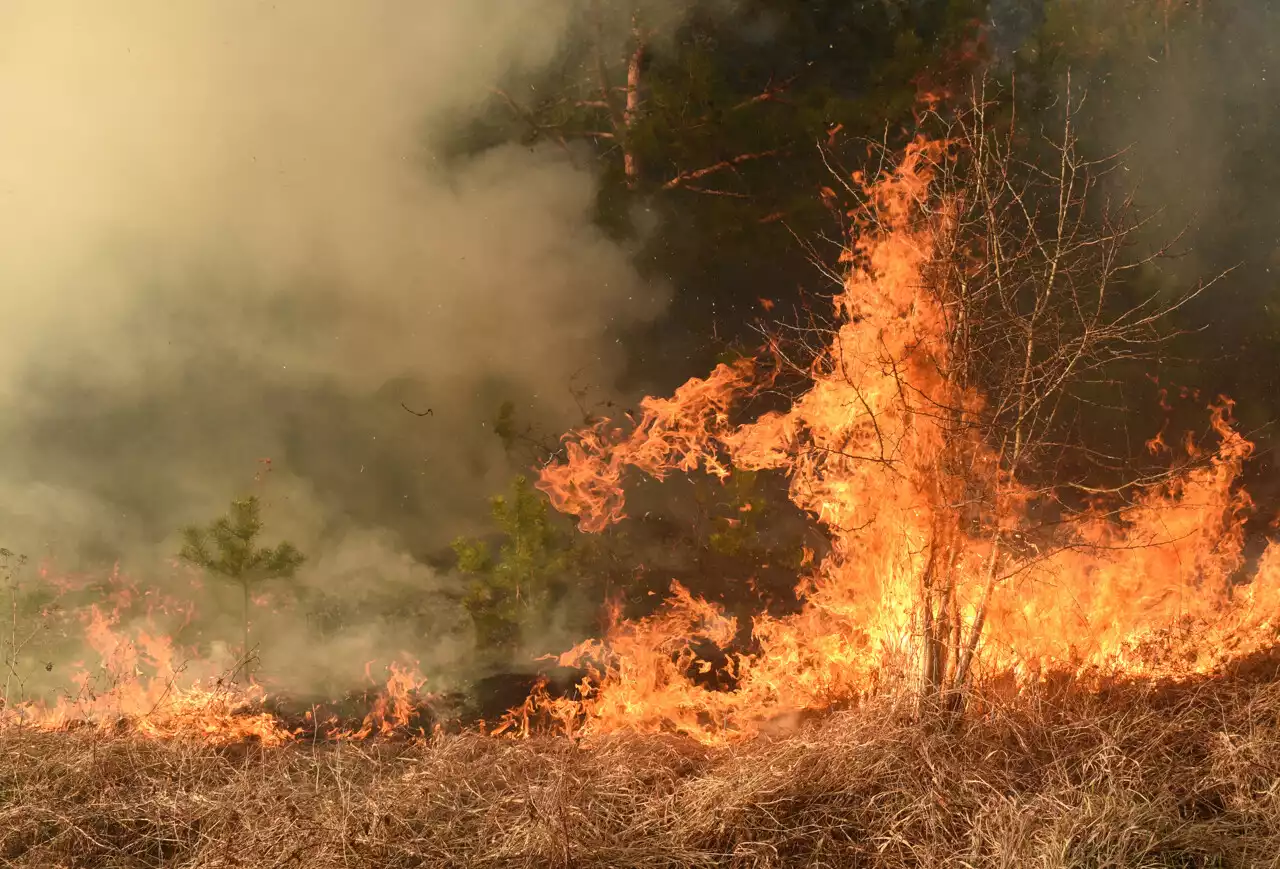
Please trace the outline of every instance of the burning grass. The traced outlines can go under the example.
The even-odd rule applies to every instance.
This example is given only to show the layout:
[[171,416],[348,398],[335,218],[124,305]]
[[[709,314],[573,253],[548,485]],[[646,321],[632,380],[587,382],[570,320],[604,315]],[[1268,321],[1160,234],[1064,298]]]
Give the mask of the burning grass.
[[569,866],[1165,867],[1277,865],[1280,853],[1280,683],[1275,662],[1264,662],[1262,679],[1238,673],[1170,686],[1131,683],[1104,693],[1069,691],[991,708],[950,728],[924,726],[890,704],[837,713],[736,745],[706,746],[671,735],[610,736],[584,743],[560,738],[509,740],[472,735],[441,736],[429,741],[294,742],[278,747],[249,741],[219,747],[200,740],[157,740],[87,728],[69,733],[0,728],[0,862],[17,867],[428,866],[468,867]]
[[[813,359],[799,366],[776,341],[767,355],[809,379],[790,407],[738,425],[731,408],[772,383],[775,375],[747,359],[687,382],[670,399],[648,398],[626,426],[605,421],[568,437],[562,457],[542,469],[540,488],[591,532],[624,517],[626,474],[785,472],[793,501],[829,533],[830,553],[797,576],[798,612],[752,618],[750,650],[730,653],[742,625],[679,585],[652,616],[613,620],[604,634],[559,656],[558,665],[587,674],[566,696],[538,688],[489,732],[410,738],[419,723],[437,724],[434,690],[408,662],[389,665],[386,684],[359,725],[309,712],[301,723],[267,710],[255,682],[238,693],[182,664],[172,637],[123,627],[120,614],[91,608],[84,629],[111,690],[81,672],[78,692],[58,701],[5,704],[0,724],[0,860],[15,866],[915,866],[1160,867],[1280,865],[1280,679],[1274,659],[1280,610],[1280,540],[1271,540],[1254,566],[1244,560],[1244,524],[1255,506],[1239,482],[1253,447],[1234,426],[1226,399],[1209,407],[1212,434],[1172,451],[1157,431],[1147,466],[1126,455],[1110,457],[1136,473],[1099,487],[1049,474],[1063,462],[1055,419],[1066,382],[1135,356],[1167,309],[1157,295],[1105,305],[1132,222],[1118,215],[1096,235],[1079,234],[1098,165],[1075,157],[1068,134],[1055,177],[999,151],[979,110],[962,135],[981,164],[957,162],[950,146],[919,139],[880,180],[852,179],[866,204],[846,259],[851,269],[832,324],[808,332]],[[1038,196],[1058,208],[1046,230],[1017,178],[1052,181]]]

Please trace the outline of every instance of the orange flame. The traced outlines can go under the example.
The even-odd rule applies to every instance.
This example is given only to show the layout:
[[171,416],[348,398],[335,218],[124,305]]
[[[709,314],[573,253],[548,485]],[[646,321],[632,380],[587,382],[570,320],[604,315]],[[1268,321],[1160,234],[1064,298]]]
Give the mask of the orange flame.
[[367,738],[371,735],[388,736],[408,728],[420,706],[417,694],[426,682],[415,667],[406,667],[393,662],[388,667],[389,676],[384,688],[375,699],[372,709],[365,717],[360,728],[354,731],[343,731],[336,735],[340,738],[359,740]]
[[[156,604],[149,604],[143,620],[149,627],[123,631],[119,622],[137,595],[129,580],[113,573],[114,609],[108,611],[91,604],[82,616],[82,637],[101,660],[94,671],[83,667],[72,678],[78,689],[51,702],[28,701],[4,703],[0,697],[0,727],[28,727],[50,731],[91,726],[105,732],[124,732],[145,738],[187,740],[224,744],[252,740],[275,746],[295,739],[303,730],[290,731],[281,720],[263,708],[268,695],[258,683],[239,685],[215,673],[213,663],[205,661],[183,662],[171,639],[150,623]],[[357,730],[326,730],[326,738],[356,740],[405,733],[429,697],[420,693],[425,681],[415,667],[391,663],[385,685]],[[80,588],[74,578],[58,577],[46,565],[41,567],[42,578],[64,591]],[[189,620],[191,611],[164,600],[158,605],[171,615],[175,610]]]
[[118,613],[104,613],[98,606],[91,606],[85,619],[84,636],[102,660],[97,674],[84,670],[74,676],[80,690],[49,705],[32,701],[0,707],[0,725],[59,730],[74,726],[90,726],[105,730],[123,730],[151,738],[192,738],[216,744],[235,742],[253,738],[272,746],[288,740],[289,734],[272,715],[256,710],[266,695],[257,686],[237,687],[210,676],[203,678],[187,673],[187,667],[177,664],[172,642],[163,635],[142,630],[131,640],[117,630]]
[[707,472],[722,478],[730,472],[714,453],[715,436],[727,425],[729,409],[737,392],[753,384],[754,362],[744,359],[732,365],[720,364],[708,379],[693,379],[678,389],[671,399],[646,398],[642,403],[642,420],[625,440],[615,444],[622,430],[608,427],[608,420],[566,442],[567,462],[543,469],[539,486],[549,496],[556,509],[581,516],[581,527],[587,531],[599,531],[624,518],[621,479],[626,466],[632,466],[660,479],[673,470],[691,471],[703,466]]
[[[978,412],[982,396],[961,392],[941,375],[947,352],[944,312],[919,290],[948,217],[921,209],[946,143],[914,141],[893,174],[872,184],[860,177],[870,204],[845,258],[851,270],[835,306],[841,324],[811,371],[812,384],[786,413],[770,413],[747,425],[730,425],[730,408],[757,386],[752,364],[720,365],[709,377],[691,379],[669,399],[647,399],[629,434],[603,423],[568,440],[564,459],[543,469],[539,485],[557,509],[579,516],[583,531],[598,531],[625,517],[624,471],[630,466],[659,479],[671,471],[703,470],[722,479],[736,470],[784,470],[790,477],[790,498],[829,530],[832,551],[797,587],[804,608],[789,617],[756,616],[751,627],[757,650],[731,658],[733,690],[715,691],[700,686],[690,673],[703,665],[690,651],[698,639],[727,646],[737,627],[716,608],[677,585],[662,612],[636,622],[615,621],[603,640],[586,642],[562,656],[561,664],[589,666],[597,685],[574,702],[535,695],[521,712],[526,729],[530,713],[542,709],[575,733],[587,736],[619,730],[682,732],[707,741],[754,733],[774,717],[850,702],[921,672],[931,576],[952,576],[945,611],[959,637],[970,635],[983,612],[975,669],[980,676],[1014,675],[1024,684],[1053,670],[1174,675],[1203,671],[1220,663],[1224,649],[1234,655],[1272,643],[1280,593],[1275,590],[1280,548],[1269,548],[1251,588],[1232,596],[1230,579],[1242,562],[1243,520],[1250,502],[1237,484],[1251,445],[1232,428],[1229,401],[1211,409],[1219,446],[1209,457],[1188,441],[1187,452],[1202,461],[1150,490],[1118,520],[1101,508],[1072,522],[1066,545],[1042,554],[1027,540],[1007,576],[990,539],[971,533],[957,504],[966,502],[939,469],[950,445],[935,408]],[[1004,474],[991,452],[974,440],[964,452],[991,484],[996,504],[993,527],[1013,541],[1030,496]],[[1194,642],[1177,639],[1177,625],[1193,625]]]

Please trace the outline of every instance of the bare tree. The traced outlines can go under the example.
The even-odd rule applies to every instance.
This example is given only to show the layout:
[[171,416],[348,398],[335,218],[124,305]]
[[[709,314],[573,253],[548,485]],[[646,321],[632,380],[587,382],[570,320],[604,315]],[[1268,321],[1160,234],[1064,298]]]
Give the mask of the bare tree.
[[[923,124],[941,128],[921,154],[929,181],[911,204],[934,241],[915,296],[941,314],[941,332],[908,348],[914,361],[924,355],[942,387],[928,388],[904,375],[908,360],[883,346],[872,363],[895,374],[898,406],[940,428],[943,447],[920,474],[920,487],[930,489],[932,529],[919,582],[924,694],[958,709],[970,680],[993,595],[1005,581],[1047,561],[1057,551],[1080,544],[1070,534],[1072,518],[1097,515],[1084,510],[1085,497],[1108,496],[1121,513],[1138,493],[1167,482],[1176,469],[1155,460],[1144,463],[1112,444],[1099,443],[1082,430],[1081,420],[1124,403],[1115,394],[1123,374],[1157,357],[1174,333],[1172,316],[1212,282],[1170,292],[1141,279],[1147,266],[1170,253],[1170,246],[1142,251],[1142,224],[1130,195],[1112,199],[1114,173],[1123,168],[1123,153],[1092,160],[1080,152],[1075,121],[1085,100],[1068,86],[1058,107],[1059,127],[1030,137],[1021,131],[1010,100],[993,100],[984,81],[976,81],[962,109],[951,114],[930,111]],[[985,545],[979,599],[968,601],[969,619],[959,598],[958,555],[977,540]],[[870,454],[842,458],[896,467],[902,463],[897,444],[886,443],[870,404],[862,403],[880,443]],[[813,324],[796,332],[816,356],[830,352],[832,328]],[[873,202],[857,208],[862,232],[890,232]],[[875,183],[844,187],[852,195],[863,198]],[[898,169],[885,148],[881,178]]]
[[[946,353],[940,373],[963,394],[974,391],[984,397],[980,407],[938,407],[949,435],[939,475],[959,502],[975,500],[991,543],[982,594],[967,633],[957,620],[953,579],[926,577],[923,618],[927,647],[925,682],[958,698],[967,684],[993,593],[1002,581],[1070,544],[1071,516],[1082,515],[1080,495],[1108,496],[1121,512],[1134,494],[1166,482],[1176,470],[1165,465],[1138,466],[1138,457],[1084,435],[1076,424],[1099,406],[1123,404],[1119,377],[1139,363],[1154,361],[1174,333],[1173,315],[1209,285],[1170,290],[1142,282],[1143,270],[1172,251],[1169,245],[1143,251],[1140,236],[1143,224],[1128,193],[1114,200],[1110,176],[1123,167],[1123,153],[1090,160],[1080,152],[1075,122],[1085,98],[1073,93],[1069,77],[1060,106],[1060,127],[1019,143],[1015,116],[994,124],[986,89],[976,84],[967,108],[948,124],[947,135],[959,145],[958,158],[938,163],[938,196],[946,211],[941,243],[926,288],[946,315]],[[975,487],[973,453],[964,447],[970,434],[995,457],[995,466]],[[1049,522],[1060,532],[1045,536]]]

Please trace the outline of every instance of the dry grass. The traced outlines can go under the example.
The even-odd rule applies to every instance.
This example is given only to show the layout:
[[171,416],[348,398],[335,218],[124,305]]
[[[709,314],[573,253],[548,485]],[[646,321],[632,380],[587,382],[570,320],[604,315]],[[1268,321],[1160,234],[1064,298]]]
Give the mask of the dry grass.
[[1247,867],[1280,865],[1280,683],[1221,679],[1172,691],[1138,690],[995,710],[952,730],[932,729],[871,709],[835,715],[790,733],[731,748],[709,749],[662,737],[616,739],[588,749],[562,740],[505,741],[472,736],[444,736],[433,743],[297,744],[279,750],[244,744],[223,749],[89,733],[0,732],[0,865],[23,867],[526,867],[772,867]]

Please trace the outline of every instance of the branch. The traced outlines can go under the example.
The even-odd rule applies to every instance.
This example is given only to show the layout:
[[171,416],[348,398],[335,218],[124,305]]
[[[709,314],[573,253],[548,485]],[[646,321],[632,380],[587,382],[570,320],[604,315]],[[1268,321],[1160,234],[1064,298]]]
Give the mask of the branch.
[[717,189],[692,186],[686,186],[684,189],[689,192],[701,193],[702,194],[728,197],[742,199],[751,199],[752,197],[747,194]]
[[503,99],[517,116],[526,122],[536,136],[545,133],[552,135],[562,149],[572,157],[570,150],[562,132],[539,123],[533,113],[521,105],[504,90],[492,87],[491,92]]
[[776,86],[771,83],[767,85],[764,91],[757,95],[749,98],[738,103],[731,107],[729,111],[737,111],[763,102],[775,100],[782,93],[796,80],[797,76],[793,76],[781,84]]
[[743,154],[737,156],[697,170],[680,173],[665,183],[661,189],[666,190],[671,190],[684,186],[687,182],[696,180],[711,174],[735,167],[748,162],[775,156],[779,156],[785,153],[785,149],[772,149],[759,152]]

